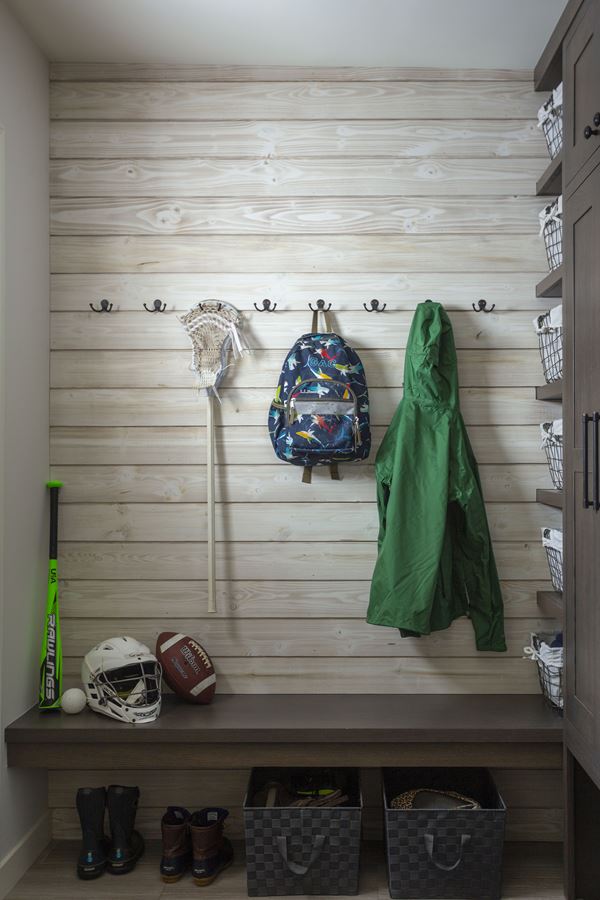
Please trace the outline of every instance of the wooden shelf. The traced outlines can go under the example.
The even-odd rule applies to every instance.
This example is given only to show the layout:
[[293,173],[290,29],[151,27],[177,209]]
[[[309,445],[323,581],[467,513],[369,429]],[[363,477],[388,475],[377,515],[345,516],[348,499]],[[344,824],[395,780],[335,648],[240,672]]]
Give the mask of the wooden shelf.
[[549,164],[544,172],[537,182],[536,187],[536,196],[554,196],[560,194],[562,190],[562,150]]
[[563,594],[556,591],[537,591],[537,603],[541,613],[545,616],[556,619],[562,623],[564,618],[564,613]]
[[562,44],[567,32],[572,24],[574,18],[582,4],[584,0],[569,0],[535,68],[534,77],[535,91],[551,91],[562,79]]
[[552,271],[536,285],[536,298],[553,298],[562,296],[563,265],[561,265]]
[[561,402],[563,390],[562,380],[536,387],[536,399],[542,401],[552,401]]
[[536,494],[536,502],[559,509],[563,509],[563,495],[562,491],[551,489],[537,489]]
[[561,740],[560,728],[539,696],[502,694],[486,695],[421,694],[416,704],[412,695],[277,695],[217,694],[212,705],[199,708],[170,696],[164,697],[160,718],[149,727],[125,727],[88,709],[76,716],[44,714],[35,706],[5,729],[5,738],[10,748],[30,744],[41,768],[48,768],[48,743],[71,746],[94,768],[95,751],[103,744],[131,743],[148,746],[152,757],[152,744],[167,743],[172,752],[178,744],[192,743],[199,752],[201,745],[248,745],[286,743],[293,749],[303,744],[332,742],[341,744],[366,743],[370,749],[377,745],[392,745],[395,753],[399,744],[407,742],[552,742]]

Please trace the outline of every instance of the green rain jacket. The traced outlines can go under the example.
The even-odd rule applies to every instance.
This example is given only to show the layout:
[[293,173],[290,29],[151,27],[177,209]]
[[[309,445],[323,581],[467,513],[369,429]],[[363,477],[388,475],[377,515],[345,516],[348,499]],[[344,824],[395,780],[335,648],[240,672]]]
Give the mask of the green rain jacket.
[[478,651],[506,651],[502,599],[477,467],[460,410],[455,345],[449,317],[440,303],[426,301],[417,307],[410,331],[405,359],[403,396],[376,457],[377,494],[380,523],[377,560],[373,574],[367,620],[371,624],[400,628],[404,636],[425,634],[447,628],[455,618],[465,615],[471,617]]

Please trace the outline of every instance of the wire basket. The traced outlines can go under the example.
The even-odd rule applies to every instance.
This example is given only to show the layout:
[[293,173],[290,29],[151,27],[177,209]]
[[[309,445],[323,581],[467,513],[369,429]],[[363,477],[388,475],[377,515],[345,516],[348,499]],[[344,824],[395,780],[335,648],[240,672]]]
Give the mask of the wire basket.
[[542,539],[545,550],[550,571],[551,580],[555,591],[562,593],[563,589],[563,563],[562,532],[548,528],[542,528]]
[[[540,354],[546,383],[551,383],[561,380],[563,372],[563,350],[562,307],[557,307],[556,309],[541,315],[535,320],[536,330],[538,334]],[[555,322],[561,324],[553,324]]]
[[[526,656],[536,662],[540,687],[544,698],[548,705],[562,716],[564,705],[563,676],[563,660],[562,633],[531,633],[531,645],[525,649]],[[559,642],[559,646],[552,646]]]
[[541,235],[543,235],[549,269],[552,271],[560,266],[563,260],[562,238],[563,234],[562,205],[562,196],[560,196],[542,210],[539,215]]
[[562,490],[564,486],[563,475],[563,452],[562,419],[554,422],[546,422],[541,425],[542,439],[542,446],[545,452],[553,487],[557,490]]
[[562,82],[552,93],[546,102],[540,109],[538,113],[538,126],[542,128],[545,137],[548,150],[551,159],[555,158],[561,150],[563,145],[563,117],[562,94]]

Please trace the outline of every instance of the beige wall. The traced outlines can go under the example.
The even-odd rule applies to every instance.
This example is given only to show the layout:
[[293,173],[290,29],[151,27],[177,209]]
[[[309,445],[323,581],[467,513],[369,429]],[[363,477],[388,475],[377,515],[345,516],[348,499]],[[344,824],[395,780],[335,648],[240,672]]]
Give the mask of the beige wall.
[[[2,498],[1,657],[0,718],[3,727],[36,702],[39,657],[45,593],[47,549],[46,482],[48,475],[48,159],[48,65],[4,4],[0,2],[0,126],[3,130],[5,152],[4,205],[2,296]],[[42,774],[6,769],[3,749],[0,776],[0,897],[40,848],[45,836],[46,780]]]
[[[538,531],[549,515],[535,503],[535,488],[549,485],[537,424],[555,411],[534,400],[533,387],[542,377],[531,319],[541,308],[533,287],[545,272],[533,186],[548,159],[533,120],[539,101],[522,75],[450,73],[373,73],[374,81],[331,70],[312,83],[300,72],[212,70],[180,76],[174,68],[119,69],[109,82],[105,68],[57,67],[52,90],[52,409],[51,450],[53,473],[64,480],[61,533],[63,635],[67,669],[76,684],[81,657],[97,640],[128,632],[153,645],[160,630],[175,628],[197,635],[216,662],[220,692],[537,692],[535,668],[521,657],[531,629],[541,626],[535,594],[549,579]],[[507,655],[478,655],[467,620],[433,637],[410,641],[364,622],[377,528],[372,463],[342,467],[343,482],[330,482],[327,471],[315,473],[312,486],[301,484],[299,469],[276,462],[265,427],[268,407],[286,350],[311,323],[306,301],[321,297],[333,301],[336,327],[358,349],[367,368],[376,448],[401,396],[403,354],[414,306],[429,296],[450,308],[459,350],[463,407],[481,470],[505,597],[509,648]],[[206,615],[206,509],[204,407],[194,391],[188,343],[176,315],[204,297],[223,298],[243,309],[255,354],[227,374],[218,430],[218,614]],[[554,839],[561,833],[556,786],[545,782],[544,803],[518,791],[519,772],[501,776],[513,786],[512,836]],[[145,827],[154,831],[164,802],[187,802],[185,788],[198,775],[157,773],[143,789]],[[77,828],[70,802],[71,772],[52,775],[50,797],[56,834],[75,836]],[[246,773],[234,773],[218,786],[234,802]],[[255,313],[252,304],[267,296],[279,302],[274,316]],[[384,315],[368,315],[361,306],[373,296],[389,304]],[[95,315],[87,305],[106,297],[115,305],[111,315]],[[498,305],[492,315],[475,314],[470,304],[482,297]],[[150,316],[141,306],[157,297],[167,303],[167,313]]]

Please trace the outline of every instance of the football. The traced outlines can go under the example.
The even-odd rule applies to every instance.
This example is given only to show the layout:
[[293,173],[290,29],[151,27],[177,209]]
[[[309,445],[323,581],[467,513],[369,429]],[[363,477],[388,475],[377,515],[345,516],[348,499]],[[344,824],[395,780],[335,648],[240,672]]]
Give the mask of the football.
[[201,645],[193,638],[180,633],[164,632],[157,637],[156,656],[162,667],[164,679],[173,692],[188,702],[196,704],[209,704],[214,696],[216,684],[216,675],[210,658]]

